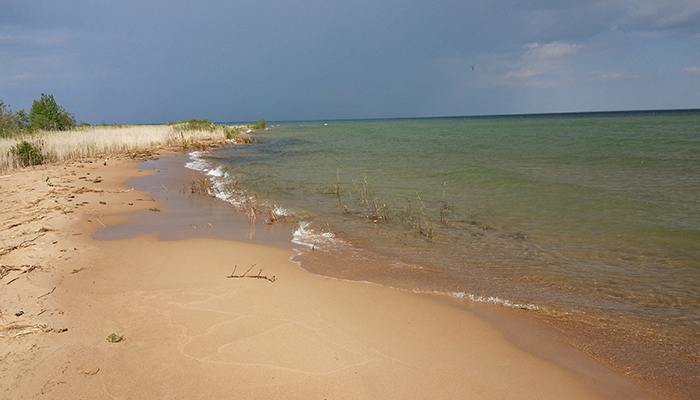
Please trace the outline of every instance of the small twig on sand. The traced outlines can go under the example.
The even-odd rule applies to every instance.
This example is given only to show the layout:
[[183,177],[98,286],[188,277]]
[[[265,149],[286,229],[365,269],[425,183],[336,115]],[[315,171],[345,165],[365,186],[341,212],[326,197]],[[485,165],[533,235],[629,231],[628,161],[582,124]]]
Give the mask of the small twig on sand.
[[54,292],[56,289],[56,287],[52,287],[54,288],[50,291],[44,294],[37,297],[37,299],[47,296]]
[[252,264],[251,266],[244,274],[240,275],[235,275],[236,270],[238,266],[234,266],[234,269],[230,276],[225,277],[228,278],[247,278],[262,279],[267,280],[271,282],[275,282],[277,277],[273,276],[269,277],[269,276],[262,275],[262,273],[263,269],[260,269],[257,275],[252,275],[248,276],[247,274],[254,268],[256,264]]

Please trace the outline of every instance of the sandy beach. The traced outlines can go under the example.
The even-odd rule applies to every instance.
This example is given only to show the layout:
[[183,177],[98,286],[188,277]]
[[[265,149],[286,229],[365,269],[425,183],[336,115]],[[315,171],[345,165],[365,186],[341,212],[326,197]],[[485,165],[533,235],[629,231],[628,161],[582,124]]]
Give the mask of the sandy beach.
[[[477,316],[432,299],[371,284],[343,281],[309,274],[290,261],[292,251],[252,243],[212,238],[186,238],[164,241],[155,232],[119,240],[100,241],[92,237],[102,228],[129,220],[125,213],[141,210],[156,213],[162,206],[147,193],[123,186],[129,179],[153,173],[139,169],[139,162],[125,157],[107,160],[74,161],[10,171],[0,178],[0,220],[2,236],[0,294],[0,391],[2,398],[21,399],[113,398],[118,399],[258,399],[285,398],[314,399],[346,398],[351,399],[648,399],[631,381],[560,342],[550,347],[562,351],[569,363],[557,362],[515,344],[519,342]],[[170,188],[175,197],[179,188]]]

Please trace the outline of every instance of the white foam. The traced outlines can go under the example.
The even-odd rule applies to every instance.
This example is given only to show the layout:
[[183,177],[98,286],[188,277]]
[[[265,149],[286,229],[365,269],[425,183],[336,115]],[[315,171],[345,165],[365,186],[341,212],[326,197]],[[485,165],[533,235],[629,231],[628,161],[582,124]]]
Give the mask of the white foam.
[[275,215],[284,217],[294,215],[295,213],[294,211],[282,208],[276,205],[275,205],[272,210]]
[[523,309],[532,310],[540,310],[543,308],[534,304],[528,304],[513,302],[507,299],[503,299],[495,296],[486,296],[478,295],[462,292],[454,292],[449,294],[450,297],[462,299],[467,298],[474,302],[488,303],[500,305],[511,308]]
[[222,166],[212,168],[212,165],[202,158],[208,152],[204,151],[194,151],[189,154],[191,161],[185,164],[185,167],[191,169],[199,171],[208,176],[212,183],[212,187],[208,191],[209,195],[213,196],[236,206],[240,207],[247,201],[252,200],[246,197],[245,193],[241,191],[231,193],[229,184],[235,179],[226,173]]
[[301,245],[314,248],[319,248],[326,245],[329,245],[338,243],[333,233],[329,232],[317,232],[310,228],[310,223],[307,221],[300,221],[298,228],[294,231],[292,242]]
[[223,167],[219,166],[221,167],[219,167],[206,171],[206,175],[214,177],[223,177],[225,176],[225,172],[223,171]]
[[207,172],[211,169],[211,165],[205,160],[201,157],[207,152],[203,151],[193,151],[188,154],[191,161],[187,162],[185,165],[186,168],[194,170],[203,172]]

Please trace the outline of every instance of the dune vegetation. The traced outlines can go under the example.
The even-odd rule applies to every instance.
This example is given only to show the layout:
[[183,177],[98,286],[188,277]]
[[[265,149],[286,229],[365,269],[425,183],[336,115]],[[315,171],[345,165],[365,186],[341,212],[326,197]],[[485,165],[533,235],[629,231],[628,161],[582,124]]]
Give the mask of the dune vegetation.
[[252,141],[247,131],[266,129],[266,123],[262,118],[256,124],[244,125],[230,125],[217,124],[205,119],[195,119],[159,125],[122,125],[118,124],[95,126],[82,122],[78,124],[74,116],[57,103],[54,96],[42,93],[40,99],[34,101],[28,114],[23,109],[13,113],[9,105],[0,100],[0,172],[16,168],[82,158],[106,157],[116,154],[144,154],[163,148],[180,150],[192,148],[202,149],[223,145],[227,143],[244,143]]
[[145,153],[164,148],[181,150],[192,148],[203,149],[228,143],[243,143],[252,141],[246,132],[248,126],[231,126],[215,124],[202,120],[197,123],[186,121],[164,125],[100,126],[81,127],[62,131],[37,131],[17,134],[10,137],[0,137],[0,171],[6,171],[15,168],[74,159],[97,157],[107,157],[114,154],[132,154]]

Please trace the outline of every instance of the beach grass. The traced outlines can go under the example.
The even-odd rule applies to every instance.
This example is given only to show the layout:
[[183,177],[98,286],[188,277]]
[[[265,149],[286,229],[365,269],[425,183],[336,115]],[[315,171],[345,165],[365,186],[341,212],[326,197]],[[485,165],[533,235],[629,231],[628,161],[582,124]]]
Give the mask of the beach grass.
[[245,127],[213,124],[205,128],[194,129],[188,124],[171,123],[167,125],[99,126],[91,127],[83,127],[67,131],[49,132],[43,131],[6,138],[0,138],[0,171],[6,171],[25,166],[17,149],[31,148],[22,143],[28,143],[34,148],[39,149],[43,157],[42,162],[47,163],[83,158],[106,157],[117,154],[140,153],[166,148],[171,148],[181,150],[191,148],[205,148],[232,142],[250,142],[250,137],[242,131]]

